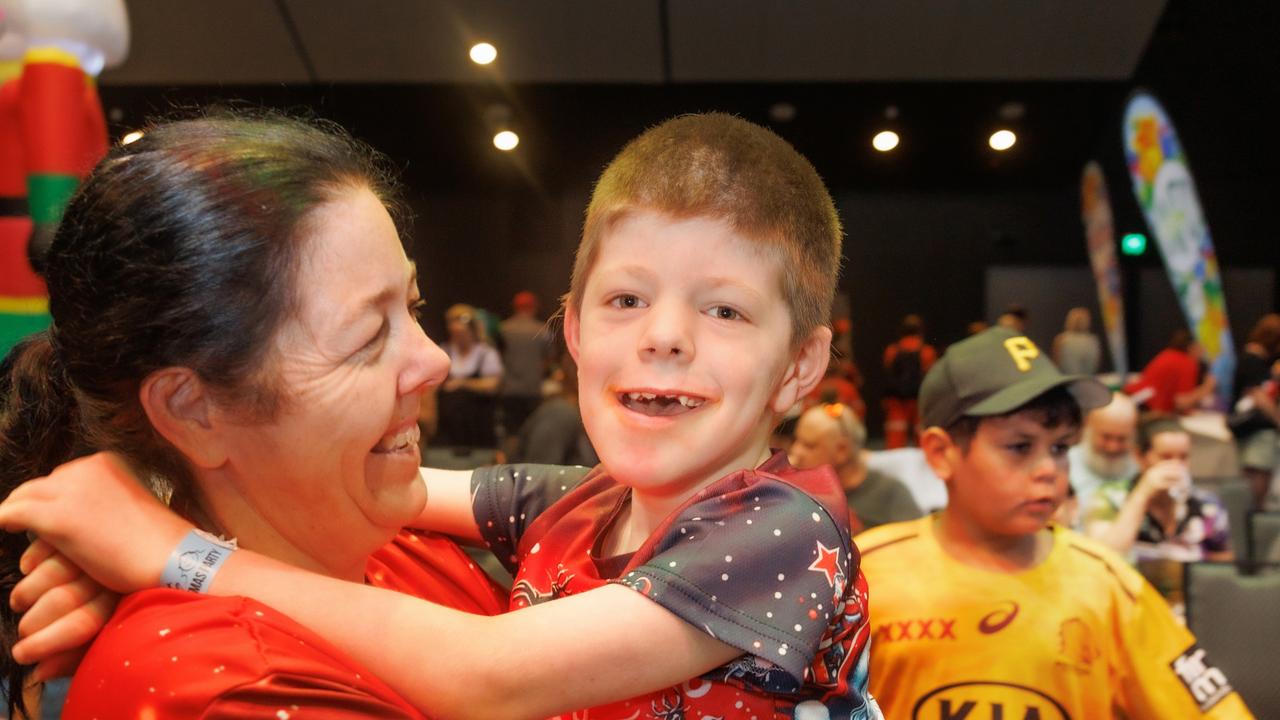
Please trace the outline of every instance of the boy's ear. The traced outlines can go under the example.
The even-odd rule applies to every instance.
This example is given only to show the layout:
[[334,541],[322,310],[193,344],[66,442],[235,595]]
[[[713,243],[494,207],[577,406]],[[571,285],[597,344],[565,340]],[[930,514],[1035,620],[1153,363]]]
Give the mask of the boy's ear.
[[822,379],[825,374],[830,357],[831,329],[825,326],[819,326],[803,341],[792,360],[772,401],[771,408],[775,413],[784,413],[812,391]]
[[149,420],[158,433],[198,468],[212,469],[221,466],[227,459],[222,437],[215,422],[217,411],[205,386],[192,369],[183,367],[169,367],[154,372],[143,381],[140,390],[140,402]]
[[579,314],[573,304],[567,302],[564,307],[563,316],[563,333],[567,349],[575,363],[579,363],[579,343],[580,321]]
[[935,474],[945,482],[949,483],[954,476],[956,463],[963,454],[963,450],[946,431],[939,427],[934,426],[926,429],[920,435],[919,444],[926,461]]

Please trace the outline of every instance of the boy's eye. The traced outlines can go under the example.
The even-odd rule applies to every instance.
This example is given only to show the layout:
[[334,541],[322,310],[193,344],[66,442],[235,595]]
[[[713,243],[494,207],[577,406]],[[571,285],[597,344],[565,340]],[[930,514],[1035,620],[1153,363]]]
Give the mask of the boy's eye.
[[1018,442],[1007,445],[1006,447],[1011,451],[1018,454],[1025,454],[1029,452],[1031,448],[1031,442]]
[[420,321],[421,319],[422,311],[425,306],[425,300],[420,298],[409,301],[408,310],[412,318],[416,321]]
[[1051,452],[1054,457],[1057,458],[1066,456],[1071,446],[1070,444],[1064,443],[1055,443],[1051,448]]
[[711,314],[718,319],[727,320],[736,320],[742,317],[741,313],[731,307],[723,305],[719,305],[711,308]]
[[618,308],[630,309],[643,307],[643,302],[637,296],[630,294],[623,294],[615,297],[610,301],[611,305]]

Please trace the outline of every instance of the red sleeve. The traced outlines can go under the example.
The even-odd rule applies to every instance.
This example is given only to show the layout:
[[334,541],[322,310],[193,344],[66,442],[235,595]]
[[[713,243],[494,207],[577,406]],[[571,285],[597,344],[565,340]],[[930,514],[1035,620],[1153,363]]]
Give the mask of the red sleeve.
[[887,370],[890,367],[898,351],[898,345],[895,343],[886,347],[884,352],[882,364]]
[[1198,384],[1197,377],[1199,374],[1199,367],[1198,363],[1195,359],[1188,356],[1187,361],[1179,364],[1177,370],[1175,377],[1175,396],[1180,395],[1195,390]]
[[62,717],[72,720],[158,718],[368,718],[420,718],[424,717],[389,688],[327,642],[268,606],[243,598],[218,598],[158,588],[127,596],[90,649],[72,681]]

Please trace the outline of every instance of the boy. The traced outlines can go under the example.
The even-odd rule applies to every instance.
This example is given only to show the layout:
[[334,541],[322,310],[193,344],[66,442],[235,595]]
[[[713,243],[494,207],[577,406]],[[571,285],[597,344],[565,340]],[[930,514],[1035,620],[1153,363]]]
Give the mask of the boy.
[[890,718],[1097,718],[1121,715],[1131,718],[1251,717],[1245,706],[1154,590],[1120,558],[1099,545],[1048,521],[1067,490],[1066,451],[1077,439],[1082,411],[1106,404],[1110,393],[1094,380],[1063,376],[1030,340],[1013,331],[997,327],[953,345],[924,379],[921,392],[922,448],[931,467],[948,484],[949,505],[935,516],[873,529],[859,536],[864,571],[877,592],[871,687]]
[[[831,470],[796,471],[766,444],[776,419],[822,380],[832,331],[825,324],[839,264],[841,231],[831,198],[811,165],[772,132],[726,115],[682,116],[653,128],[629,144],[603,173],[592,195],[565,310],[565,337],[579,367],[579,399],[583,420],[602,463],[575,487],[582,470],[531,466],[498,467],[469,474],[427,473],[429,498],[422,525],[485,542],[517,572],[510,613],[497,619],[462,615],[405,597],[302,573],[246,552],[235,552],[210,585],[212,593],[259,598],[332,641],[420,707],[454,715],[481,705],[494,717],[535,717],[639,694],[638,698],[589,710],[591,718],[761,717],[879,717],[866,693],[866,590],[851,541],[843,493]],[[451,662],[423,673],[423,647],[449,647]],[[101,563],[134,561],[137,553],[106,553]]]

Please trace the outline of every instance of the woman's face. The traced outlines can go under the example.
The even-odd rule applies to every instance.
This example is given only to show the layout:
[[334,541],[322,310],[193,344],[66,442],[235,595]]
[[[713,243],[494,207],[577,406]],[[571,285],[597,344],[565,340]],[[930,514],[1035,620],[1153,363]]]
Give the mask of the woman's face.
[[448,357],[426,337],[415,317],[419,298],[415,270],[403,252],[394,224],[380,201],[366,188],[353,188],[339,192],[309,216],[303,240],[297,290],[299,310],[278,332],[272,359],[284,399],[276,417],[267,424],[232,425],[227,442],[237,493],[254,522],[265,522],[267,532],[323,564],[330,558],[348,558],[356,547],[366,554],[379,546],[422,510],[426,492],[419,478],[418,407],[421,395],[448,375]]
[[473,320],[472,316],[468,314],[458,313],[452,313],[446,319],[448,333],[452,342],[469,344],[474,342],[475,338],[471,324]]

